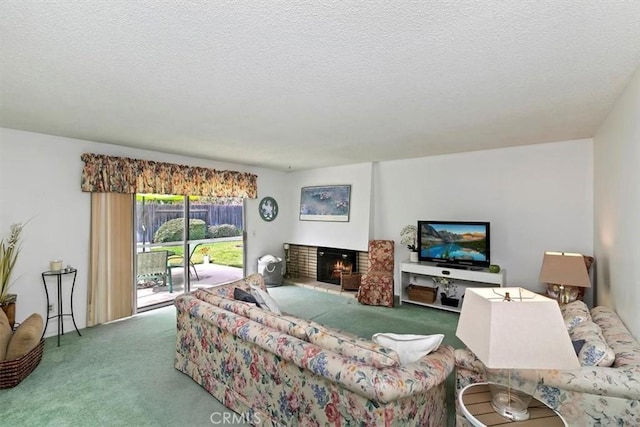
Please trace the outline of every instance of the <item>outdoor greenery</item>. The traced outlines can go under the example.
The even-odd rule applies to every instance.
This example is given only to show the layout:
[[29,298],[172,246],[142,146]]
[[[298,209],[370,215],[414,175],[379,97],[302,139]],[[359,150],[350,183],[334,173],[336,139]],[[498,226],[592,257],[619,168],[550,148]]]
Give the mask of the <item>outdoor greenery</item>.
[[242,230],[234,225],[230,224],[222,224],[218,225],[210,226],[208,230],[208,238],[212,238],[233,237],[242,235]]
[[[154,236],[154,242],[158,243],[165,242],[174,242],[183,240],[184,218],[175,218],[177,219],[172,219],[166,222],[159,227]],[[198,219],[191,219],[189,222],[189,240],[200,240],[206,238],[206,225],[205,221]]]
[[[243,266],[243,245],[242,241],[232,241],[228,242],[221,242],[208,245],[209,249],[208,254],[211,259],[211,262],[216,264],[242,268]],[[192,258],[192,262],[201,264],[203,255],[196,252]]]
[[[210,257],[211,263],[241,268],[243,265],[243,242],[239,240],[237,241],[219,242],[200,245],[191,257],[191,262],[195,264],[202,264],[204,255],[202,249],[207,248],[206,254]],[[170,254],[182,256],[184,253],[182,245],[170,246],[153,248],[153,250],[168,250]],[[182,259],[176,259],[176,263],[182,263]],[[171,260],[168,261],[171,265]]]

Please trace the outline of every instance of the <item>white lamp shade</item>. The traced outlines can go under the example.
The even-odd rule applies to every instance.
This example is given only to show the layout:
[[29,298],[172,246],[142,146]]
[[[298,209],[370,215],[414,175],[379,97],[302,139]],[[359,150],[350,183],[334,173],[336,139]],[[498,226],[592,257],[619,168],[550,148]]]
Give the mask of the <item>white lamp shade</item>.
[[[457,329],[456,336],[489,368],[498,369],[502,368],[517,369],[550,369],[571,370],[580,368],[578,360],[569,336],[557,302],[522,288],[467,288],[465,294]],[[504,302],[504,295],[508,292],[512,300]]]

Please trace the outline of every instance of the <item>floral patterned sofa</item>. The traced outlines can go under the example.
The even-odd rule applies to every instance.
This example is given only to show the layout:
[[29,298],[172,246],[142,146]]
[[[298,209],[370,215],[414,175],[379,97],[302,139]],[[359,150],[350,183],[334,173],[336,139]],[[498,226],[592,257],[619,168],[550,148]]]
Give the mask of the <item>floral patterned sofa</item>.
[[176,298],[177,316],[177,342],[175,367],[202,386],[225,405],[253,424],[262,426],[279,425],[304,426],[349,425],[384,426],[399,425],[446,426],[445,378],[454,370],[453,347],[444,345],[415,362],[400,366],[395,351],[316,323],[284,314],[278,315],[254,305],[233,300],[234,287],[249,291],[252,285],[267,290],[261,275],[255,274],[236,282],[207,290],[198,290]]
[[[544,370],[539,372],[539,382],[534,397],[543,402],[560,413],[569,426],[635,426],[640,425],[640,346],[612,309],[600,305],[590,310],[579,300],[560,307],[582,367],[578,370],[572,371]],[[456,387],[458,391],[470,384],[484,381],[484,366],[469,349],[456,349],[455,353],[456,375]],[[468,425],[458,408],[456,417],[458,425]]]

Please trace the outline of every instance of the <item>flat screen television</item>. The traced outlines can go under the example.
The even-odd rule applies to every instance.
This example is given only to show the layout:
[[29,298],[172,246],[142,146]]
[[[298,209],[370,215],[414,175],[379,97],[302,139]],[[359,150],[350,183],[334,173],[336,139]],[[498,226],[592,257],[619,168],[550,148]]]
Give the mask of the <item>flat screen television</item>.
[[417,221],[419,261],[435,262],[440,265],[453,268],[478,267],[488,267],[490,263],[490,222],[437,221]]

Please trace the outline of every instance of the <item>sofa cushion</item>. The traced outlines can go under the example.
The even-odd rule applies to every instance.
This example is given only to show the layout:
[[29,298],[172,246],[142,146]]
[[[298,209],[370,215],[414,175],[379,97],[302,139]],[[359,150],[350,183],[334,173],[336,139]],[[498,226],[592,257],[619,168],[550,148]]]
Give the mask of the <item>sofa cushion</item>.
[[387,347],[381,346],[370,341],[348,335],[329,328],[313,321],[309,321],[309,325],[306,329],[308,341],[322,348],[356,360],[367,365],[371,365],[377,368],[382,368],[398,366],[400,359],[396,351]]
[[213,294],[202,289],[193,292],[193,296],[201,300],[218,307],[223,308],[234,313],[245,317],[264,325],[303,340],[307,340],[307,335],[305,327],[307,326],[306,321],[291,316],[281,315],[259,308],[252,304],[236,301]]
[[589,310],[587,306],[582,300],[577,300],[567,304],[560,306],[562,315],[568,330],[570,330],[577,325],[583,322],[587,321],[591,321],[591,316]]
[[34,313],[21,323],[13,334],[7,348],[6,360],[11,360],[23,356],[37,346],[41,338],[43,330],[43,320],[40,314]]
[[609,347],[602,334],[600,327],[592,321],[584,321],[573,327],[569,332],[572,341],[585,340],[578,354],[579,363],[583,366],[610,366],[614,363],[615,357],[613,350]]
[[438,348],[444,338],[444,334],[424,335],[403,334],[385,333],[378,333],[373,335],[372,341],[378,344],[395,350],[399,356],[400,364],[404,365],[415,362]]
[[12,336],[12,329],[10,325],[7,317],[3,310],[0,309],[0,361],[5,360],[8,344]]

